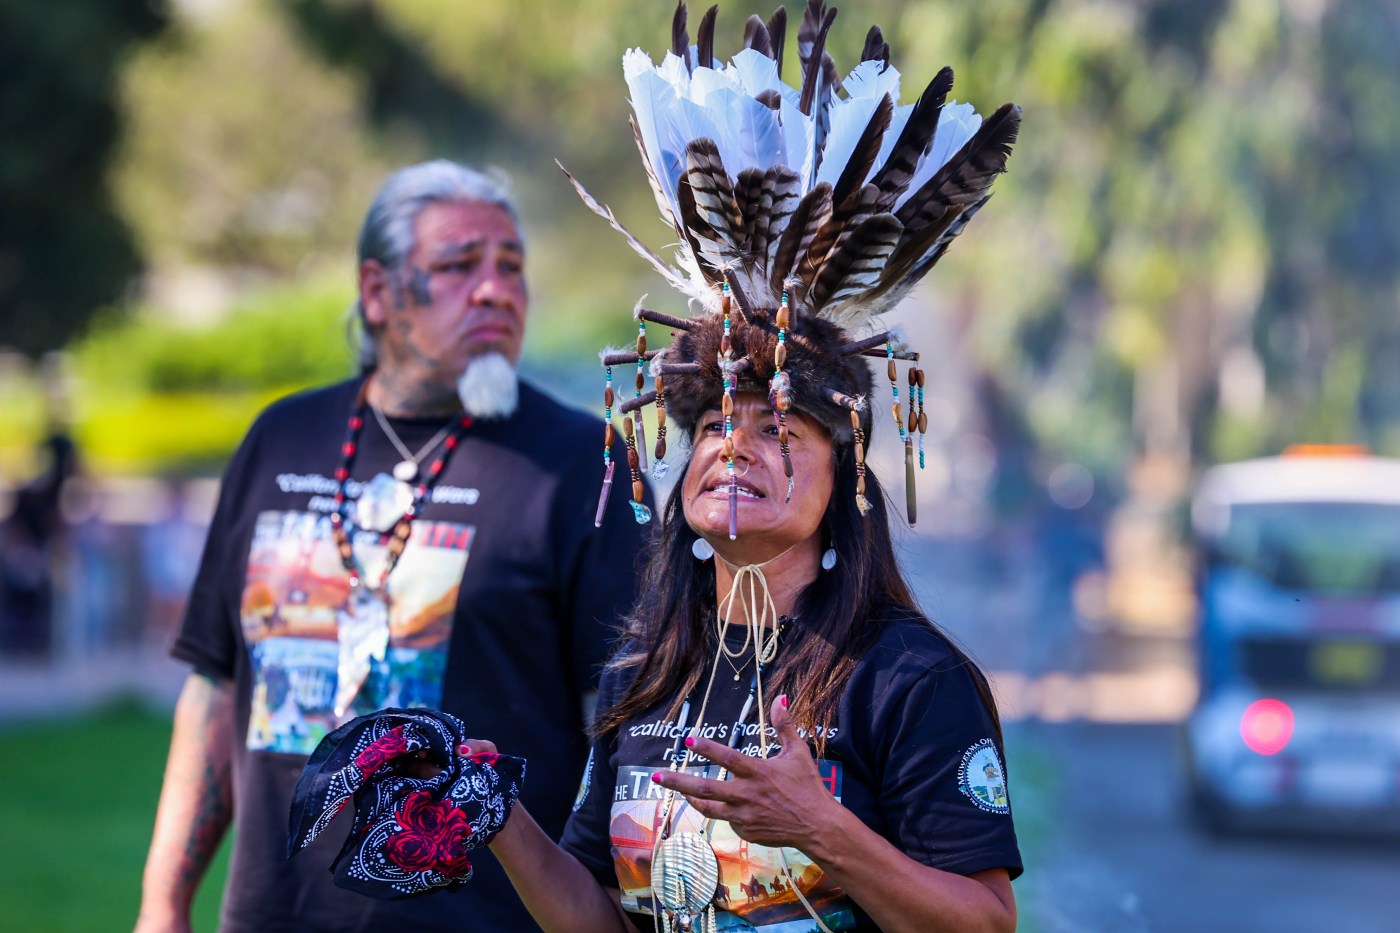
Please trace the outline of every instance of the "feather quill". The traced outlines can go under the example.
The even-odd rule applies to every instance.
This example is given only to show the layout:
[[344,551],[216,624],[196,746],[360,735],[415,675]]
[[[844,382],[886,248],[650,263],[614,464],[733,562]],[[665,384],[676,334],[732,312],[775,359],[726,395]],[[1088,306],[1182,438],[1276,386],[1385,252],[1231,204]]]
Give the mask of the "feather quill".
[[690,67],[690,43],[687,26],[688,14],[687,7],[684,0],[680,0],[673,15],[671,52],[686,63],[688,71]]
[[753,49],[770,58],[772,57],[772,46],[766,25],[763,19],[756,14],[750,16],[746,23],[742,48]]
[[713,52],[714,35],[717,17],[718,5],[714,5],[704,14],[697,31],[697,44],[696,63],[698,68],[708,68],[713,69],[715,65]]
[[862,187],[879,153],[884,134],[889,126],[894,107],[891,97],[887,94],[877,102],[874,112],[848,158],[833,188],[833,204],[844,207],[846,201]]
[[616,230],[621,233],[632,248],[647,261],[674,287],[683,293],[704,300],[710,297],[696,295],[692,283],[681,275],[678,270],[666,263],[622,225],[617,219],[611,209],[597,201],[563,165],[556,161],[556,165],[563,171],[572,186],[589,209],[605,219]]
[[897,244],[903,227],[891,213],[875,214],[844,230],[836,246],[808,291],[807,310],[827,316],[845,301],[861,294],[876,283],[886,260]]
[[893,148],[871,180],[882,191],[878,202],[880,210],[887,210],[893,207],[900,195],[904,194],[920,162],[928,152],[935,138],[941,111],[953,84],[952,68],[943,67],[930,82],[910,113]]
[[769,278],[771,291],[776,295],[781,292],[799,257],[805,255],[820,227],[829,220],[831,213],[831,186],[823,181],[800,199],[777,243],[773,258],[769,264]]
[[784,6],[779,6],[767,22],[767,30],[771,45],[771,54],[776,66],[778,74],[781,75],[782,70],[784,47],[787,29],[787,14]]

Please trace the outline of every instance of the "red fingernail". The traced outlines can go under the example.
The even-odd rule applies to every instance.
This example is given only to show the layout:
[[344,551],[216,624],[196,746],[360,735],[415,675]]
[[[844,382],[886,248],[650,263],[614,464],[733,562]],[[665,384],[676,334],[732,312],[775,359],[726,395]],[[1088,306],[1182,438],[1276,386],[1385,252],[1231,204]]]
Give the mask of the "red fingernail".
[[693,737],[687,737],[684,741],[685,747],[694,747],[696,739],[692,736]]
[[458,747],[458,752],[463,755],[467,755],[471,754],[470,746],[466,744],[463,744]]
[[785,694],[779,697],[779,701],[783,709],[787,709],[789,704],[788,698]]
[[655,783],[660,783],[661,777],[661,772],[653,772],[651,776],[651,780]]

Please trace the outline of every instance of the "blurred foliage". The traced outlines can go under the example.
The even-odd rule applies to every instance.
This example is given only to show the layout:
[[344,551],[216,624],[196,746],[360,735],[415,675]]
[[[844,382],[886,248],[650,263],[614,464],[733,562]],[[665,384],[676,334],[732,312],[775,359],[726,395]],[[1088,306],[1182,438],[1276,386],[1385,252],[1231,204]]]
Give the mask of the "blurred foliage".
[[[1273,451],[1293,440],[1355,440],[1400,453],[1400,193],[1400,118],[1388,99],[1400,82],[1400,9],[1379,0],[1012,0],[991,4],[917,4],[872,0],[839,16],[830,45],[842,68],[854,62],[870,21],[883,25],[909,101],[943,63],[958,71],[956,94],[985,112],[1009,98],[1024,106],[1025,130],[994,198],[921,295],[953,342],[939,351],[969,361],[975,428],[989,434],[1006,460],[998,476],[1026,476],[1069,459],[1110,480],[1143,452],[1195,463]],[[552,162],[558,158],[642,237],[662,249],[671,237],[658,222],[627,127],[621,51],[636,44],[659,56],[669,44],[670,3],[605,0],[570,6],[538,0],[463,4],[447,0],[230,0],[179,5],[175,27],[143,49],[123,75],[128,138],[114,179],[122,208],[152,266],[146,294],[168,316],[207,317],[253,286],[332,275],[353,286],[352,237],[376,185],[389,166],[437,154],[511,168],[531,250],[532,316],[527,358],[587,362],[577,348],[627,340],[631,305],[643,291],[663,311],[682,308],[623,243],[579,205]],[[204,355],[217,349],[150,315],[131,333],[132,359],[150,364],[143,392],[258,386],[288,360],[271,350],[261,363],[212,364]],[[716,52],[734,53],[749,7],[721,8]],[[216,270],[226,289],[215,296],[186,288],[190,270]],[[160,344],[163,326],[195,357],[187,364],[140,346]],[[310,380],[320,369],[298,364],[286,379]],[[98,371],[97,350],[86,348],[84,369]]]
[[81,326],[94,307],[118,299],[142,265],[125,221],[110,204],[106,170],[122,125],[115,99],[116,77],[132,45],[161,30],[168,16],[163,0],[69,0],[56,4],[32,0],[0,0],[0,123],[6,139],[0,153],[0,342],[32,354],[60,347]]

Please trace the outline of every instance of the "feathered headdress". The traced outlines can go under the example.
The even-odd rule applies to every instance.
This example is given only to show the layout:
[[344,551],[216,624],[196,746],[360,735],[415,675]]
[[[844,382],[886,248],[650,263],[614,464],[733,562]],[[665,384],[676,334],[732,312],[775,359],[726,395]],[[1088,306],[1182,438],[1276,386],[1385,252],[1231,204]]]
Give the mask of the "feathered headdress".
[[[886,356],[897,422],[905,445],[910,522],[914,521],[913,434],[919,432],[922,461],[922,378],[917,355],[875,324],[930,270],[989,197],[991,182],[1004,168],[1019,129],[1020,108],[1008,103],[984,120],[968,104],[948,103],[953,71],[943,67],[914,104],[898,105],[900,75],[889,63],[889,48],[878,26],[870,28],[859,64],[842,79],[825,45],[837,11],[822,0],[809,0],[796,38],[802,85],[794,89],[780,80],[788,27],[782,6],[767,21],[752,15],[745,26],[743,48],[727,65],[714,57],[715,6],[706,13],[691,45],[684,1],[675,10],[671,47],[659,67],[638,48],[622,58],[633,110],[632,128],[658,206],[680,241],[673,266],[631,234],[570,175],[583,201],[624,235],[632,247],[701,310],[685,320],[638,307],[636,352],[605,351],[607,442],[613,441],[611,366],[636,363],[636,395],[620,404],[638,522],[651,519],[641,500],[646,457],[641,409],[654,402],[659,410],[654,474],[664,475],[666,413],[689,435],[701,413],[719,401],[727,416],[736,390],[763,391],[771,396],[791,488],[785,417],[792,405],[818,419],[839,442],[855,442],[860,506],[864,513],[864,452],[871,376],[862,356]],[[647,350],[647,321],[678,331],[669,349]],[[899,403],[895,359],[911,360],[907,423]],[[600,516],[615,468],[605,451],[606,474]],[[653,392],[643,392],[648,368],[654,380]]]

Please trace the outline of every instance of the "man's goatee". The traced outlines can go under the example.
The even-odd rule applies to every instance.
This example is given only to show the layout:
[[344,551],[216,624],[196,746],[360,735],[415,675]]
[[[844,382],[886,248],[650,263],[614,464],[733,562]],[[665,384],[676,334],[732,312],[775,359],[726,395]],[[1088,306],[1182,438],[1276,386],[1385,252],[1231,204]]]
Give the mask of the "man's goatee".
[[458,394],[465,412],[475,418],[486,420],[507,418],[514,413],[518,403],[518,382],[514,367],[502,354],[492,352],[474,358],[457,382]]

